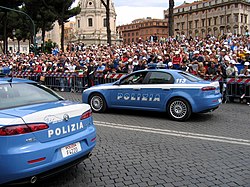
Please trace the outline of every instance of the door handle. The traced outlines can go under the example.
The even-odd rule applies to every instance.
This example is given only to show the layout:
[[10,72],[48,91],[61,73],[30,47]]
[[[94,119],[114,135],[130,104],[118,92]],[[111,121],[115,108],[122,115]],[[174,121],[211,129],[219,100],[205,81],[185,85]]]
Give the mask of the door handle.
[[140,88],[133,88],[134,91],[138,91],[142,89]]
[[170,88],[162,88],[162,90],[169,91],[170,91]]

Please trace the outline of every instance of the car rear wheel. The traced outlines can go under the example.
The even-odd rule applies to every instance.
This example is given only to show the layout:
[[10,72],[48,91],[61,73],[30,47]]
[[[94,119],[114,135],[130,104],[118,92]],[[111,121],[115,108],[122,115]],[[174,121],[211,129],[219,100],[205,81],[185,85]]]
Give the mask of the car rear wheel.
[[90,96],[89,103],[93,112],[103,112],[105,111],[107,107],[106,102],[103,96],[99,94],[94,94]]
[[167,111],[169,116],[174,120],[179,121],[184,121],[188,119],[191,115],[191,109],[190,105],[185,99],[179,98],[175,98],[170,101],[167,107]]

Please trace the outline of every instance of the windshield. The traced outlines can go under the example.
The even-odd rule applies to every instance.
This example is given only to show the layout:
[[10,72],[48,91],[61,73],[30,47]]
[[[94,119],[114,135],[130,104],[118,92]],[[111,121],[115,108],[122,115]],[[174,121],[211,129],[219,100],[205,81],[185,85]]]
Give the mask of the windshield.
[[36,84],[20,83],[16,84],[12,83],[13,84],[0,84],[0,109],[13,108],[15,107],[29,105],[41,103],[52,102],[62,100],[64,99],[51,90],[41,85]]
[[192,82],[196,82],[204,80],[200,78],[193,75],[189,73],[183,72],[179,72],[179,74],[188,80]]

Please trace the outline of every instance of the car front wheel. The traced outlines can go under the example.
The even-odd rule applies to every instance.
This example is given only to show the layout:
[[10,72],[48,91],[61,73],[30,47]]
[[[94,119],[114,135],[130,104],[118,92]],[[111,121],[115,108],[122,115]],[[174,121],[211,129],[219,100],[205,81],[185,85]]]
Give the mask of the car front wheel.
[[174,120],[179,121],[184,121],[188,119],[191,115],[191,109],[190,105],[185,99],[179,98],[175,98],[170,101],[167,107],[167,112],[170,117]]
[[90,96],[89,103],[93,112],[104,112],[106,110],[107,106],[106,107],[106,102],[103,96],[99,94],[94,94]]

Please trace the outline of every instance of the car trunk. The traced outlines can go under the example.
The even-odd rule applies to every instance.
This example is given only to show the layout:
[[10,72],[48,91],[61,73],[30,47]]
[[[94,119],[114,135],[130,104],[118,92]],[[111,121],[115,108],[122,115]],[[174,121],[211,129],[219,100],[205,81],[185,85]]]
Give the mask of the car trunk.
[[[48,124],[49,128],[47,129],[34,132],[33,133],[36,139],[40,142],[48,142],[75,134],[85,130],[90,123],[92,119],[88,118],[83,120],[79,120],[82,114],[90,109],[89,105],[83,104],[77,104],[72,102],[66,101],[57,101],[59,102],[46,103],[20,107],[14,109],[10,109],[2,110],[1,113],[7,115],[11,115],[17,118],[22,118],[23,122],[27,124],[35,124],[44,123]],[[10,123],[14,125],[16,124]]]

